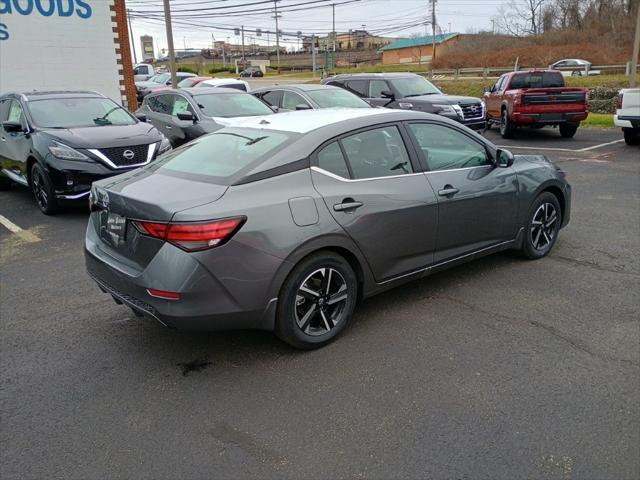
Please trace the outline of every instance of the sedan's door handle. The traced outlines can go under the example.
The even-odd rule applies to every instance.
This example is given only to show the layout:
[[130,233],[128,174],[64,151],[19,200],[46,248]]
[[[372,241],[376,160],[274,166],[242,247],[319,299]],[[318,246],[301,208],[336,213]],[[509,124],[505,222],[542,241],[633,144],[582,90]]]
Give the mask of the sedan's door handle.
[[172,126],[170,125],[166,125],[165,128],[169,130],[173,129],[172,128]]
[[438,191],[438,195],[443,196],[450,196],[454,195],[459,192],[459,189],[454,187],[448,184],[444,186],[444,188]]
[[339,212],[348,212],[356,209],[364,205],[362,202],[355,201],[351,198],[343,199],[343,203],[335,204],[333,206],[334,211]]

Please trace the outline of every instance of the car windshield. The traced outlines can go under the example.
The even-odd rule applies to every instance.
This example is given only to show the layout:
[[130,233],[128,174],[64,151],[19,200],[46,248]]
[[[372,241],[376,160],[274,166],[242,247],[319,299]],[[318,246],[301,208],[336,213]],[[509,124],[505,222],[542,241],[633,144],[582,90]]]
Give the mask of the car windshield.
[[540,72],[538,73],[526,73],[513,75],[510,85],[510,89],[540,88],[553,87],[564,87],[564,81],[561,72]]
[[196,179],[206,176],[221,179],[231,177],[247,167],[251,167],[261,161],[268,155],[285,146],[292,137],[288,133],[261,130],[257,129],[237,129],[225,129],[209,135],[204,136],[166,155],[159,163],[159,170],[168,173],[172,172]]
[[402,98],[407,97],[423,95],[438,94],[442,93],[438,88],[424,78],[419,76],[409,77],[393,79],[390,81]]
[[355,95],[345,90],[337,88],[326,88],[328,89],[323,89],[308,91],[305,93],[321,108],[332,108],[336,107],[359,108],[371,108],[369,104]]
[[212,93],[194,96],[194,99],[205,116],[214,117],[236,117],[266,115],[274,113],[267,105],[250,94],[242,93]]
[[29,102],[29,110],[34,123],[38,126],[44,128],[65,128],[95,126],[122,125],[131,125],[136,123],[135,119],[125,110],[108,98],[96,98],[78,97],[76,98],[66,98],[35,100]]

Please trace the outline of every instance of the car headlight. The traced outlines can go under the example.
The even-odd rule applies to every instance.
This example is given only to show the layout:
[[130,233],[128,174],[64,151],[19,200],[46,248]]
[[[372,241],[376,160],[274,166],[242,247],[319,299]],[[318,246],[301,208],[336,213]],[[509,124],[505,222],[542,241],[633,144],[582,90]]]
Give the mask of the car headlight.
[[400,108],[405,109],[411,109],[413,108],[413,104],[408,102],[399,102],[398,105]]
[[80,161],[89,160],[89,157],[78,151],[68,146],[58,142],[54,142],[54,144],[48,147],[49,152],[55,157],[60,159],[69,160],[73,160]]
[[163,136],[162,141],[161,139],[160,145],[158,151],[158,155],[160,155],[172,149],[171,143],[170,143],[169,139]]
[[461,107],[458,105],[452,105],[434,104],[433,107],[437,109],[435,113],[442,114],[452,114],[456,115],[461,118],[463,117],[463,113]]

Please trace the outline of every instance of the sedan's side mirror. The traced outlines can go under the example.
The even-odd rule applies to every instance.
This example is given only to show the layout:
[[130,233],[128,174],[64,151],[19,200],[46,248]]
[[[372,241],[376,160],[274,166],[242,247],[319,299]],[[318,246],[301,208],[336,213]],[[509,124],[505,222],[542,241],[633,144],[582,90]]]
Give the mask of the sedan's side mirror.
[[178,112],[176,117],[180,120],[185,121],[191,121],[195,123],[196,120],[192,112],[188,111],[183,111],[185,112]]
[[140,113],[136,113],[135,116],[140,122],[147,122],[147,115],[145,114]]
[[496,152],[496,163],[498,167],[503,168],[507,168],[512,166],[514,162],[514,155],[510,151],[503,149],[498,149]]
[[23,132],[24,130],[22,125],[21,122],[15,121],[7,121],[2,123],[2,125],[4,129],[7,133],[14,133]]
[[393,100],[395,97],[394,93],[388,90],[383,90],[385,91],[381,91],[380,93],[383,98],[385,98]]
[[269,106],[274,113],[278,113],[280,110],[281,109],[277,106],[273,105],[269,105]]
[[493,90],[493,88],[488,86],[484,87],[484,92],[487,93],[491,93]]
[[306,104],[298,104],[297,106],[296,104],[295,110],[309,110],[313,108],[310,105]]

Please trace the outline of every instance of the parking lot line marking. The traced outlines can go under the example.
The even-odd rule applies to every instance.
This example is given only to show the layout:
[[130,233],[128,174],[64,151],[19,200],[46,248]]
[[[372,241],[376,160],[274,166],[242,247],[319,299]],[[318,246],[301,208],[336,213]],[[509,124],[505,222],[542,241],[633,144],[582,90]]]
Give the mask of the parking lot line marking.
[[621,139],[617,140],[601,144],[588,147],[578,150],[578,151],[582,151],[582,152],[600,148],[606,146],[614,144],[623,142],[624,140],[625,139]]
[[518,145],[498,145],[499,148],[520,149],[538,150],[543,151],[553,151],[578,152],[582,150],[576,150],[563,148],[543,147],[520,146]]
[[8,219],[2,215],[0,215],[0,223],[6,228],[13,233],[17,235],[23,240],[31,243],[40,241],[40,238],[34,234],[28,231],[23,230],[22,228],[12,222]]

